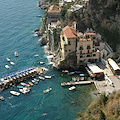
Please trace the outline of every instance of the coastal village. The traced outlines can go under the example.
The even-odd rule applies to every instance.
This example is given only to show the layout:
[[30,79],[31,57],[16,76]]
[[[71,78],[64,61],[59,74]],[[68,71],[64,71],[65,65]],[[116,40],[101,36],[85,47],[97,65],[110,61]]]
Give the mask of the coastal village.
[[[102,38],[100,34],[93,30],[93,28],[88,28],[83,32],[77,30],[78,25],[76,21],[74,21],[69,25],[63,26],[63,25],[60,21],[60,12],[62,8],[65,4],[69,2],[73,2],[74,1],[60,0],[59,2],[59,6],[55,5],[54,4],[49,7],[47,11],[47,21],[45,27],[45,32],[39,41],[42,45],[44,45],[43,43],[47,44],[47,47],[48,53],[53,55],[54,56],[52,60],[53,64],[53,68],[66,71],[70,70],[70,73],[73,73],[73,71],[80,70],[81,66],[85,66],[84,67],[91,78],[93,82],[89,81],[85,81],[82,83],[76,82],[76,83],[71,81],[71,82],[66,83],[64,82],[60,84],[63,86],[68,85],[83,84],[87,84],[94,83],[98,91],[98,93],[102,93],[104,92],[107,94],[113,93],[111,92],[120,90],[120,79],[119,81],[120,75],[120,68],[118,63],[119,59],[119,57],[115,62],[114,57],[115,59],[115,54],[112,49],[106,41],[102,40]],[[78,10],[82,10],[83,5],[77,5],[76,2],[73,6],[72,4],[71,7],[68,11],[69,12]],[[55,35],[57,35],[53,32],[58,30],[56,29],[60,29],[59,36],[59,41]],[[42,30],[38,31],[35,31],[38,36],[41,31]],[[57,40],[57,48],[56,50],[55,46]],[[84,1],[86,4],[90,1]],[[43,23],[45,19],[46,18],[43,18]]]

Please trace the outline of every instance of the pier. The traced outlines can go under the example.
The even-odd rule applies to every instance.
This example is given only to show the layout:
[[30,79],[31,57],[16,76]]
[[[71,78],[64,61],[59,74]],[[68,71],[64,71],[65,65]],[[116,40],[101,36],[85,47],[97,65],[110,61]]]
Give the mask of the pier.
[[41,75],[45,72],[44,71],[42,68],[36,67],[29,67],[24,69],[23,69],[16,72],[11,73],[7,75],[3,76],[4,77],[0,79],[0,91],[1,91],[10,87],[14,86],[23,81],[26,81],[35,77],[39,75]]
[[72,81],[68,81],[70,82],[61,82],[61,86],[65,86],[78,85],[83,85],[92,84],[94,82],[90,81],[76,81],[78,82]]

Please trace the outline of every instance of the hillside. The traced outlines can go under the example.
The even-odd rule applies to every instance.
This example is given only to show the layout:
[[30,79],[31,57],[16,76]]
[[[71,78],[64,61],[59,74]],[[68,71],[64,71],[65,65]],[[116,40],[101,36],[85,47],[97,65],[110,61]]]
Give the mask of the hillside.
[[97,99],[90,105],[85,113],[80,113],[79,111],[78,116],[79,116],[78,120],[120,120],[120,90],[119,92],[115,92],[108,96],[104,96],[106,95],[104,93],[100,95],[101,96]]

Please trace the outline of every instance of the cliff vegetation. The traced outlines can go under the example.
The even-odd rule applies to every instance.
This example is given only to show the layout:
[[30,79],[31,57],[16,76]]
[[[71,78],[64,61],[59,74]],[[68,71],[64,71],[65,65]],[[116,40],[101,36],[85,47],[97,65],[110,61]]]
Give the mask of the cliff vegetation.
[[108,96],[105,95],[105,93],[101,94],[100,97],[95,100],[88,108],[86,112],[82,113],[79,112],[78,115],[79,119],[78,117],[78,120],[120,120],[120,91],[118,92],[114,92]]

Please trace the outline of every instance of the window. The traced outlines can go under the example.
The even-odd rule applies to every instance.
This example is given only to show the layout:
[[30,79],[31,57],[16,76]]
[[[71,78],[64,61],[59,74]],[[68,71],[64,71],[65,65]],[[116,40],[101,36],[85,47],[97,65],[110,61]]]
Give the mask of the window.
[[90,57],[90,55],[87,55],[87,57]]
[[71,51],[69,48],[69,53]]
[[68,45],[71,45],[70,41],[68,41]]
[[83,56],[80,56],[81,59]]
[[83,50],[83,46],[80,46],[79,50]]
[[67,50],[64,51],[67,52]]
[[93,54],[93,56],[96,56],[96,54]]
[[91,49],[90,44],[89,46],[88,44],[87,49]]

